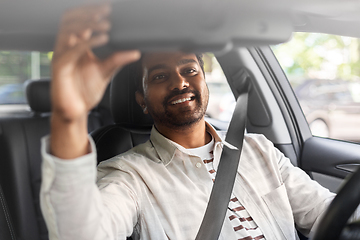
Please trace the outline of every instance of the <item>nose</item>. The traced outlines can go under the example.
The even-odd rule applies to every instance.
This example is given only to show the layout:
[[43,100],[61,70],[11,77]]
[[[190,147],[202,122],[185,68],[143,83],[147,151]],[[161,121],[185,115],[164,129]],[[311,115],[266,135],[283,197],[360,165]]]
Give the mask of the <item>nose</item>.
[[186,77],[183,76],[179,73],[177,73],[172,76],[170,89],[172,90],[176,89],[181,90],[189,87],[189,83]]

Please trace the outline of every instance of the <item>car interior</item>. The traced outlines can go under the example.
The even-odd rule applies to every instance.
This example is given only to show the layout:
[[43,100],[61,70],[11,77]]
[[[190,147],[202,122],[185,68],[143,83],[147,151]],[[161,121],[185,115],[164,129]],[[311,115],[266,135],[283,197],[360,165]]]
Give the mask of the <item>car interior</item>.
[[[249,95],[248,118],[246,129],[247,133],[256,133],[263,134],[297,166],[301,168],[315,180],[333,192],[337,192],[347,177],[357,169],[360,163],[360,144],[313,136],[302,110],[287,77],[269,46],[253,46],[248,42],[230,50],[214,52],[232,91],[236,97],[239,74],[245,70],[249,73],[252,85]],[[40,209],[39,196],[41,181],[41,138],[49,134],[51,111],[50,89],[51,79],[33,79],[26,82],[26,97],[31,111],[14,111],[0,118],[0,239],[23,240],[44,240],[48,239],[46,226]],[[122,69],[113,79],[100,104],[88,114],[88,130],[96,143],[98,163],[148,140],[153,121],[149,116],[145,116],[135,100],[135,85],[128,66]],[[336,4],[327,13],[321,4],[316,8],[309,8],[310,4],[298,7],[303,14],[296,21],[296,31],[318,31],[322,28],[331,33],[349,35],[350,28],[337,27],[337,31],[323,27],[331,24],[338,26],[344,19],[335,17],[334,8],[345,9]],[[0,45],[0,49],[10,50],[42,50],[51,51],[54,35],[44,36],[45,42],[36,42],[36,35],[26,33],[5,34],[0,31],[0,38],[5,39]],[[210,118],[206,118],[217,130],[227,132],[223,123]],[[345,20],[351,23],[359,20],[356,14],[347,8],[351,14]],[[360,37],[360,28],[351,32],[352,36]],[[25,35],[29,40],[27,44],[22,43]],[[278,38],[285,39],[285,33]],[[212,49],[207,45],[205,49]],[[302,235],[301,239],[308,239]],[[304,25],[304,21],[310,23]]]
[[[7,169],[2,172],[0,176],[4,195],[12,201],[7,201],[7,205],[16,230],[16,235],[23,239],[47,239],[47,234],[46,227],[41,212],[39,202],[39,196],[41,181],[41,166],[40,143],[41,137],[49,133],[50,129],[50,79],[43,79],[39,80],[28,80],[26,88],[27,98],[31,111],[22,115],[18,113],[13,117],[9,116],[1,119],[1,143],[0,158],[8,161],[0,161],[1,169]],[[105,112],[101,102],[98,107],[89,113],[89,121],[88,128],[90,132],[111,121]]]
[[[7,159],[7,161],[1,161],[1,169],[6,169],[0,176],[4,194],[9,201],[5,210],[10,213],[12,224],[4,225],[5,229],[12,230],[19,239],[48,239],[47,230],[40,210],[39,199],[41,176],[40,138],[49,134],[50,102],[50,79],[28,80],[26,92],[28,101],[32,112],[23,116],[10,117],[0,120],[1,130],[1,159]],[[152,119],[142,113],[141,109],[137,104],[134,96],[135,86],[129,73],[129,69],[126,67],[113,78],[109,91],[98,107],[89,113],[89,130],[96,144],[99,162],[126,151],[134,146],[144,142],[149,138],[152,125]],[[280,149],[291,159],[294,165],[300,165],[300,147],[305,141],[299,138],[299,134],[281,130],[287,129],[289,124],[295,130],[290,116],[288,116],[289,121],[281,117],[285,113],[289,114],[284,106],[279,105],[277,100],[256,63],[252,54],[259,53],[261,49],[243,49],[230,52],[218,58],[218,59],[231,86],[235,86],[238,72],[245,68],[250,69],[252,84],[249,100],[249,107],[247,131],[265,134]],[[110,110],[114,121],[108,119]],[[307,126],[308,139],[312,138]],[[8,221],[4,222],[9,223],[9,214],[6,214]]]

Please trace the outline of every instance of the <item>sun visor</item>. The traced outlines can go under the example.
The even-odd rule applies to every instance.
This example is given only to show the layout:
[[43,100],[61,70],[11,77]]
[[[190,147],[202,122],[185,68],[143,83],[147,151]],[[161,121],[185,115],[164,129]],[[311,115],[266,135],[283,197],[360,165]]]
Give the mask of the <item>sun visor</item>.
[[106,56],[117,50],[128,49],[139,49],[143,51],[163,51],[176,50],[196,52],[203,52],[207,51],[218,52],[230,50],[234,47],[255,46],[277,44],[289,40],[293,31],[290,10],[285,4],[275,6],[267,1],[152,1],[129,1],[113,3],[111,17],[112,27],[109,43],[105,46],[95,49],[94,52],[101,57]]
[[[110,42],[105,46],[95,49],[97,56],[106,56],[117,50],[128,49],[139,49],[143,51],[158,51],[175,50],[204,52],[209,51],[217,52],[226,51],[234,47],[245,46],[257,46],[281,43],[288,40],[293,32],[290,2],[283,0],[268,1],[260,0],[227,0],[223,1],[189,0],[174,1],[162,0],[114,0],[112,4]],[[62,13],[67,9],[84,4],[104,2],[100,0],[64,0],[60,1],[38,0],[2,0],[0,11],[0,49],[7,50],[30,50],[51,51],[54,45],[57,32]]]

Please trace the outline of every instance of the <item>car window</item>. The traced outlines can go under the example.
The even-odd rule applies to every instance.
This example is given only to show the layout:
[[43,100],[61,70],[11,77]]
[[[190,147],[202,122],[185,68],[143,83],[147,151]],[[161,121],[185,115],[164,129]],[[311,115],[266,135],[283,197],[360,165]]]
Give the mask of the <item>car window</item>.
[[307,33],[296,33],[289,42],[272,47],[273,51],[291,84],[297,97],[308,122],[313,135],[355,142],[360,142],[360,43],[360,39],[334,35]]
[[[226,128],[230,120],[236,104],[235,99],[220,65],[213,54],[209,53],[205,53],[203,58],[204,60],[204,64],[205,76],[208,87],[210,93],[208,106],[206,114],[208,118],[209,117],[216,120],[216,124],[212,123],[216,126],[219,123],[219,128],[223,129]],[[226,127],[221,127],[225,125]]]
[[50,63],[52,55],[51,53],[30,52],[16,51],[0,51],[0,105],[26,104],[26,99],[24,89],[24,82],[29,79],[36,79],[48,77],[50,76]]

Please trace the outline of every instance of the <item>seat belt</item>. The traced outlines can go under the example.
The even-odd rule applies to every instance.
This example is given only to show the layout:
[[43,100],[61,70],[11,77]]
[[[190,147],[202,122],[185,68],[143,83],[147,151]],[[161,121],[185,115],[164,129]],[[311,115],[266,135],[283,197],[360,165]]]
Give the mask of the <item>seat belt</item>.
[[240,159],[244,136],[247,116],[248,97],[250,86],[250,76],[246,70],[247,69],[241,69],[233,78],[233,84],[237,85],[235,88],[239,94],[237,100],[236,106],[229,126],[225,140],[228,143],[237,148],[238,149],[229,148],[228,146],[224,145],[216,175],[215,180],[205,214],[197,235],[195,240],[217,240],[220,234],[227,210],[232,192]]

